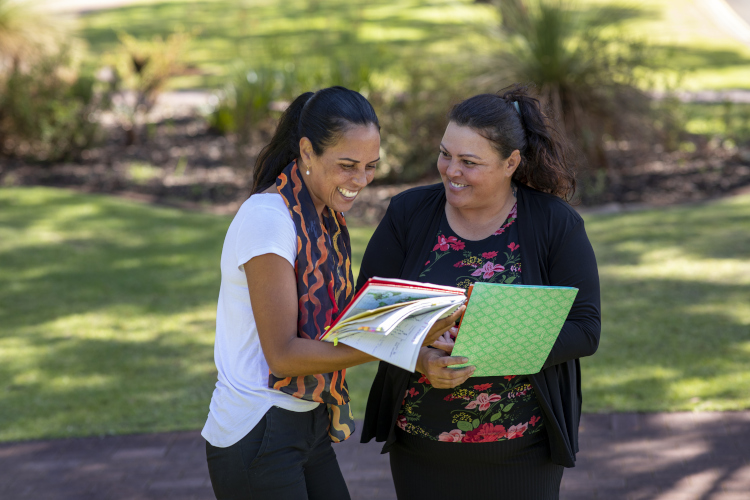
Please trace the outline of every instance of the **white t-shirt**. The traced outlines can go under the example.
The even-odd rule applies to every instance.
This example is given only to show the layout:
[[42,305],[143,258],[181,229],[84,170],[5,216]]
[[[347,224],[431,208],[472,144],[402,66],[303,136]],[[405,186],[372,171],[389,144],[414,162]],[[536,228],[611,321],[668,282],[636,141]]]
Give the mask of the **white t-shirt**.
[[314,409],[320,404],[299,399],[268,387],[269,367],[262,351],[248,291],[247,279],[242,265],[254,257],[271,253],[283,256],[293,267],[296,259],[296,230],[285,203],[279,193],[253,194],[240,208],[227,231],[221,258],[221,283],[217,311],[215,351],[215,361],[218,371],[218,380],[213,393],[208,417],[201,435],[215,447],[228,447],[236,443],[254,428],[272,405],[292,411],[304,412]]

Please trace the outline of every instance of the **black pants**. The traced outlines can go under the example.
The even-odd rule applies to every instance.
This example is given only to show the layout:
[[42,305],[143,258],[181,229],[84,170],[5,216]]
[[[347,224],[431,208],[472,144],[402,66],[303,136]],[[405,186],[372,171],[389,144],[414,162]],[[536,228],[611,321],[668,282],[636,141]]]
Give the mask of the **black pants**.
[[564,467],[551,463],[548,439],[546,432],[502,442],[478,443],[463,443],[437,442],[415,436],[397,429],[398,440],[390,450],[390,464],[398,499],[403,500],[422,499],[459,499],[468,498],[502,500],[555,500],[559,498],[559,490]]
[[321,404],[317,409],[306,412],[293,412],[273,406],[255,427],[240,441],[227,448],[217,448],[206,442],[206,449],[209,472],[215,496],[219,500],[324,500],[349,500],[350,496],[327,433],[329,418],[325,405]]

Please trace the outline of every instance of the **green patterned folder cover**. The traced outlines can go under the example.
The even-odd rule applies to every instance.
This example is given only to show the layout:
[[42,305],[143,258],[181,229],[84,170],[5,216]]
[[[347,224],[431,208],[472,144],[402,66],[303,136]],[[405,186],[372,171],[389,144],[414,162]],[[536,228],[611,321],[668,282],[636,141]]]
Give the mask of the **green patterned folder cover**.
[[473,377],[535,374],[540,371],[556,340],[578,292],[578,288],[475,283],[461,324],[452,355],[468,357],[469,361],[466,365],[451,365],[452,369],[470,365],[477,366]]

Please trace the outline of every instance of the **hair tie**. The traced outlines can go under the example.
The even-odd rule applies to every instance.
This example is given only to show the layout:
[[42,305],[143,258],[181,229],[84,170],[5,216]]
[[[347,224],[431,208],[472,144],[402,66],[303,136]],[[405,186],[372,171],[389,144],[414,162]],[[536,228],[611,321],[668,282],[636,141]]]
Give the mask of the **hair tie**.
[[512,103],[514,106],[520,117],[521,114],[519,105],[517,101],[513,101]]

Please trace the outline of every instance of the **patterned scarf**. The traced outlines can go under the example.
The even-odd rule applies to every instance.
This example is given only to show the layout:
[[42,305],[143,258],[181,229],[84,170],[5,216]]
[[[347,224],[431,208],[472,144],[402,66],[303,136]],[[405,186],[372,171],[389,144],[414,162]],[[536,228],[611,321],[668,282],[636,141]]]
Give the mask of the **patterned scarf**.
[[[297,231],[297,259],[295,265],[299,310],[297,335],[302,338],[320,340],[337,315],[354,296],[353,277],[351,267],[351,245],[343,214],[332,212],[328,207],[324,207],[322,224],[296,162],[289,164],[277,178],[276,185],[288,208]],[[330,419],[329,436],[333,442],[340,442],[348,438],[354,430],[354,420],[350,409],[348,388],[344,380],[346,369],[330,373],[282,378],[269,374],[269,386],[298,398],[327,404]]]

